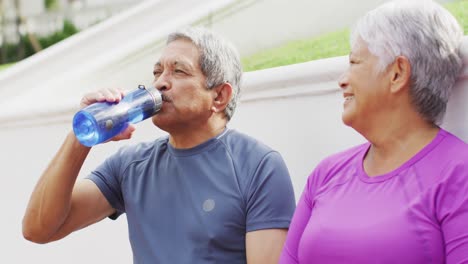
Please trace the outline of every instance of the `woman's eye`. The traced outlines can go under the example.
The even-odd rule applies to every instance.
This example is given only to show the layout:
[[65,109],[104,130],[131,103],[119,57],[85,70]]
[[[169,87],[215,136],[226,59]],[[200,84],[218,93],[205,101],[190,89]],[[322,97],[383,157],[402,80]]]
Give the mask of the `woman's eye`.
[[161,75],[163,73],[160,71],[154,71],[153,74],[156,78],[157,77]]
[[184,71],[179,69],[175,69],[174,72],[177,73],[185,74],[185,72]]

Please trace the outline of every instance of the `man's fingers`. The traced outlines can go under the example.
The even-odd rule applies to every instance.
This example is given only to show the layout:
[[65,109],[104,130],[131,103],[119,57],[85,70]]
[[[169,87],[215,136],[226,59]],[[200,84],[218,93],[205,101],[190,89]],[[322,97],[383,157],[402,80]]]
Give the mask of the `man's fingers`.
[[125,93],[122,89],[114,88],[109,88],[107,89],[101,89],[101,90],[85,94],[82,99],[80,103],[81,108],[83,108],[91,104],[98,102],[111,102],[109,103],[119,102],[123,97]]
[[131,138],[133,133],[136,129],[134,125],[130,124],[124,131],[112,139],[113,141],[117,141],[122,140],[129,139]]

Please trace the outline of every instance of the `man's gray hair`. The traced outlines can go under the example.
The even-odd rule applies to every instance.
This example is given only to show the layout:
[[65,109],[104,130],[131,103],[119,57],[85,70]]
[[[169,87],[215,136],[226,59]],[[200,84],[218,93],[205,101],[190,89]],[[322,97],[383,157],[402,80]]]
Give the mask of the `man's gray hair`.
[[355,45],[359,37],[367,44],[370,52],[379,58],[380,62],[378,71],[382,72],[399,56],[404,56],[411,62],[411,82],[410,93],[413,104],[418,112],[428,121],[435,124],[439,124],[444,116],[447,104],[453,87],[462,67],[460,48],[463,35],[463,31],[457,21],[448,11],[432,0],[406,0],[402,1],[393,1],[385,4],[369,12],[358,21],[351,35],[351,46]]
[[192,42],[198,49],[200,53],[200,59],[199,64],[203,73],[206,78],[206,85],[208,89],[212,89],[217,86],[226,82],[230,83],[233,89],[232,97],[225,110],[225,113],[228,120],[232,119],[240,94],[240,89],[242,74],[242,69],[239,54],[232,44],[209,30],[202,28],[187,28],[173,33],[168,36],[167,44],[180,39],[186,39]]

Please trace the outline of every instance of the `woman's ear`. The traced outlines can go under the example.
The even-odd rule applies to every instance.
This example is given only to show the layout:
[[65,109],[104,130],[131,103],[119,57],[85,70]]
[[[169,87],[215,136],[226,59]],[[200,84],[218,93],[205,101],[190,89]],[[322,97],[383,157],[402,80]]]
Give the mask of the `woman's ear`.
[[411,65],[407,57],[402,56],[398,56],[391,67],[391,92],[396,93],[400,91],[409,87],[411,78]]
[[213,87],[214,95],[213,104],[211,110],[216,113],[217,112],[222,112],[226,108],[230,101],[232,96],[232,89],[233,89],[230,83],[226,82],[225,82],[221,84],[214,88]]

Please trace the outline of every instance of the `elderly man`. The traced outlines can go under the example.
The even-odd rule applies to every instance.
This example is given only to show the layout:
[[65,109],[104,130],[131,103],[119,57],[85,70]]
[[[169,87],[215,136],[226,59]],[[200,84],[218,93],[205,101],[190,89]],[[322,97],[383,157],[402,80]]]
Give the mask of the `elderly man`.
[[[72,232],[108,217],[114,219],[125,212],[127,216],[130,239],[135,263],[277,263],[295,205],[293,189],[287,168],[279,153],[250,137],[226,127],[234,112],[239,95],[242,70],[237,52],[230,44],[209,31],[201,29],[188,29],[170,35],[161,56],[154,66],[154,85],[163,95],[164,101],[160,112],[152,118],[153,124],[170,135],[150,142],[124,147],[111,156],[85,179],[76,182],[77,175],[90,149],[80,144],[71,132],[53,160],[40,179],[32,194],[23,222],[23,232],[26,239],[39,243],[45,243],[63,238]],[[82,107],[98,101],[112,102],[121,100],[123,93],[117,90],[103,90],[86,95],[82,100]],[[113,140],[129,139],[135,128],[131,126]]]

